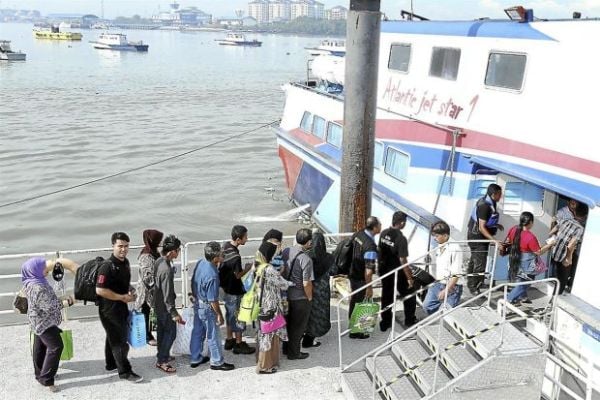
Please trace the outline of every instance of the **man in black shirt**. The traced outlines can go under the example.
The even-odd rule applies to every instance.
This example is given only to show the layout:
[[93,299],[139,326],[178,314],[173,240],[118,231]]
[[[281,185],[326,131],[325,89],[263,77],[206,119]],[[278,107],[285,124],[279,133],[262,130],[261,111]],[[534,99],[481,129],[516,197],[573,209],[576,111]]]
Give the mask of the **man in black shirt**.
[[238,247],[245,244],[248,238],[248,231],[246,227],[239,225],[235,225],[232,229],[231,234],[232,240],[224,244],[223,249],[223,255],[224,259],[219,269],[219,275],[220,285],[224,292],[223,300],[225,304],[227,337],[225,341],[224,350],[232,350],[236,354],[251,354],[255,352],[255,348],[248,346],[246,342],[242,341],[242,334],[245,328],[245,323],[237,321],[241,300],[245,292],[241,277],[248,272],[253,264],[247,264],[243,269],[241,256],[239,252]]
[[[381,224],[377,217],[370,216],[367,220],[365,229],[355,234],[353,240],[353,248],[352,261],[349,276],[351,291],[355,291],[366,284],[371,282],[373,274],[375,270],[378,256],[377,249],[377,245],[375,241],[375,236],[381,232]],[[366,298],[372,298],[373,294],[373,290],[371,286],[353,295],[350,300],[349,311],[349,318],[351,318],[355,305],[361,302]],[[365,333],[350,333],[349,337],[352,339],[365,339],[371,336]]]
[[96,285],[96,292],[99,298],[99,318],[106,333],[105,350],[105,367],[109,372],[117,368],[120,378],[137,383],[143,381],[142,377],[133,372],[127,357],[129,349],[128,340],[128,317],[129,313],[127,303],[133,302],[135,298],[130,284],[131,274],[129,261],[126,257],[128,253],[130,240],[127,234],[120,232],[114,232],[111,238],[113,252],[108,262],[104,263],[99,267]]
[[[495,241],[494,236],[498,230],[504,230],[503,226],[499,223],[499,214],[497,211],[497,203],[500,199],[502,195],[502,190],[500,186],[496,184],[490,184],[487,189],[486,196],[478,200],[472,212],[469,220],[467,236],[468,240],[488,240]],[[471,251],[471,257],[468,266],[467,273],[485,273],[487,259],[489,248],[489,243],[485,242],[469,242],[469,246]],[[485,276],[467,276],[467,285],[471,294],[475,295],[479,293],[479,288],[483,284]]]
[[[400,211],[393,213],[392,222],[392,226],[381,233],[379,241],[379,275],[381,276],[399,267],[408,263],[407,259],[408,255],[408,243],[401,231],[405,226],[407,218],[406,214]],[[381,306],[382,310],[394,303],[395,299],[394,279],[394,273],[382,279],[382,289]],[[414,282],[410,267],[406,267],[397,275],[397,289],[401,296],[405,296],[413,292]],[[415,316],[416,306],[416,296],[403,301],[405,318],[404,323],[407,328],[413,325],[418,321]],[[385,331],[392,326],[392,307],[382,313],[382,318],[380,322],[380,327],[381,331]]]

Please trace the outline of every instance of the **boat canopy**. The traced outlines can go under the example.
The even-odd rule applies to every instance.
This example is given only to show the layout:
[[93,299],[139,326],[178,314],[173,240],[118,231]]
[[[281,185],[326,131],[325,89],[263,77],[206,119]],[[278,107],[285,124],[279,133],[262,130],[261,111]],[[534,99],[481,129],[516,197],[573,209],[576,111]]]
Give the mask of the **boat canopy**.
[[570,198],[577,200],[586,204],[591,208],[600,205],[600,187],[588,183],[549,172],[508,162],[479,156],[470,156],[472,162],[497,171],[532,183]]

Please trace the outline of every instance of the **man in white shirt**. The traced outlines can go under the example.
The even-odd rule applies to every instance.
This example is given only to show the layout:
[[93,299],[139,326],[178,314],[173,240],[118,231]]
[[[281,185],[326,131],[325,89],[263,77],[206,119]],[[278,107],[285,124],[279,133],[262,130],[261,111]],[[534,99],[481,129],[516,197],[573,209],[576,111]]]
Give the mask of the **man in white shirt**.
[[443,221],[439,221],[433,225],[431,231],[433,236],[440,246],[435,251],[436,259],[436,264],[431,272],[437,281],[432,287],[428,289],[426,297],[423,303],[423,309],[430,315],[436,312],[442,304],[446,304],[450,307],[456,307],[460,301],[463,289],[463,278],[455,275],[463,275],[463,251],[458,243],[447,243],[450,237],[450,229],[447,223]]

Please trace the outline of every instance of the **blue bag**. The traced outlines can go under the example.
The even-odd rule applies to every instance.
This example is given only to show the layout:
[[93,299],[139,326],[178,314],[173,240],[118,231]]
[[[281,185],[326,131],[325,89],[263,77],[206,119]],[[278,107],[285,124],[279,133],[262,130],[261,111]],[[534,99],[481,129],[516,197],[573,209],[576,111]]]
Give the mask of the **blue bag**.
[[146,346],[146,328],[144,315],[140,312],[133,311],[130,313],[129,322],[130,328],[128,341],[133,348],[138,348]]
[[245,290],[247,292],[249,292],[254,282],[255,272],[253,268],[252,270],[248,271],[242,278],[242,282]]

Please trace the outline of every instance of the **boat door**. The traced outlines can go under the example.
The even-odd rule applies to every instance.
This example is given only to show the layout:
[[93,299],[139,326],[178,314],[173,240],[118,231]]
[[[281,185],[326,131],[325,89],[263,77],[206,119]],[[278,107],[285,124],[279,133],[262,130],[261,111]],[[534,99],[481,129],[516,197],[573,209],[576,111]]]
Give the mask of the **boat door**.
[[[498,207],[500,214],[500,222],[504,227],[504,232],[499,231],[496,236],[498,240],[503,241],[511,227],[518,224],[520,215],[523,211],[530,211],[534,216],[534,224],[532,230],[540,242],[540,246],[543,246],[549,234],[552,218],[555,213],[556,207],[557,195],[553,192],[546,190],[542,187],[502,173],[499,173],[496,178],[496,183],[502,187],[503,191],[503,195]],[[499,257],[497,261],[495,277],[496,280],[508,280],[508,257]],[[547,262],[548,253],[543,256]]]

